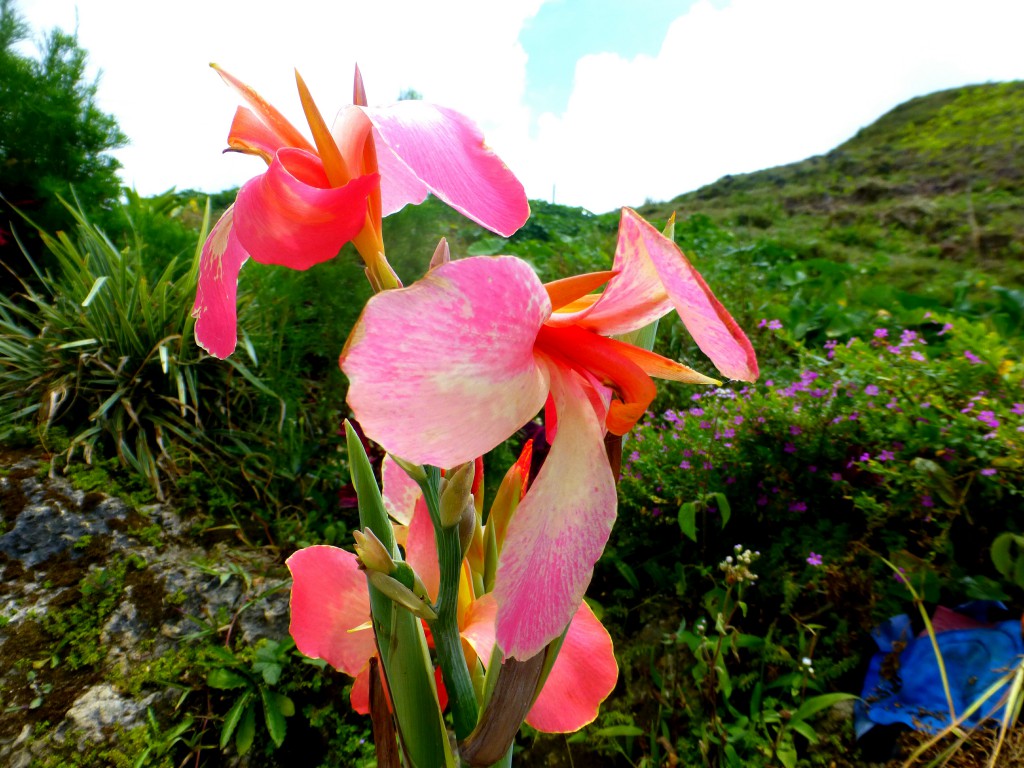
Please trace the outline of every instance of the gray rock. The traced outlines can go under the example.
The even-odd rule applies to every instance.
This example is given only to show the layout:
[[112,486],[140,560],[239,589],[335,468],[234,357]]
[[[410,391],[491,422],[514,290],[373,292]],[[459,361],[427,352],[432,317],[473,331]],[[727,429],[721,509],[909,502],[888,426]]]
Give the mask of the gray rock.
[[65,728],[74,728],[79,735],[90,741],[97,742],[104,740],[116,724],[128,730],[138,724],[144,715],[145,709],[152,701],[153,695],[142,701],[136,701],[124,696],[108,683],[101,683],[89,689],[77,699],[67,713],[64,724]]

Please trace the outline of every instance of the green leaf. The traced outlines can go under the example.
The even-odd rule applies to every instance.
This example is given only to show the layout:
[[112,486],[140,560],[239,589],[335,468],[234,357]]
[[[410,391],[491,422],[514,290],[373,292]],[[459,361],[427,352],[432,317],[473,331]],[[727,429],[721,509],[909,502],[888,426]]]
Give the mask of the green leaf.
[[678,519],[682,533],[695,543],[697,542],[696,531],[696,520],[697,506],[695,502],[686,502],[679,508]]
[[821,711],[834,705],[837,703],[857,698],[856,695],[848,693],[830,693],[816,696],[806,699],[796,711],[793,715],[792,721],[798,722],[809,718]]
[[788,734],[777,747],[776,754],[779,760],[785,768],[795,768],[797,763],[797,751]]
[[238,755],[243,755],[247,753],[252,746],[255,737],[256,723],[256,719],[255,702],[251,702],[245,709],[244,714],[238,727],[235,734],[235,744]]
[[224,668],[215,668],[208,673],[207,678],[207,684],[211,687],[217,689],[226,690],[238,688],[250,685],[249,679],[231,670]]
[[795,731],[804,737],[808,742],[813,744],[819,742],[819,737],[817,733],[809,723],[801,721],[794,722],[790,722],[789,726]]
[[237,727],[244,711],[252,698],[252,692],[246,692],[237,699],[225,717],[224,723],[222,727],[220,739],[220,749],[225,749]]
[[101,276],[96,278],[88,294],[81,303],[81,307],[88,307],[99,291],[109,278],[109,276]]
[[731,508],[727,498],[724,493],[718,492],[711,494],[714,498],[721,515],[721,525],[723,530],[731,516]]
[[1004,532],[995,538],[991,546],[990,554],[993,564],[999,573],[1008,579],[1014,570],[1014,563],[1013,548],[1015,543],[1019,551],[1024,543],[1024,538],[1009,532]]
[[280,748],[284,742],[287,727],[285,709],[294,714],[294,705],[289,698],[281,694],[272,691],[262,686],[260,690],[262,699],[264,718],[268,733],[276,746]]

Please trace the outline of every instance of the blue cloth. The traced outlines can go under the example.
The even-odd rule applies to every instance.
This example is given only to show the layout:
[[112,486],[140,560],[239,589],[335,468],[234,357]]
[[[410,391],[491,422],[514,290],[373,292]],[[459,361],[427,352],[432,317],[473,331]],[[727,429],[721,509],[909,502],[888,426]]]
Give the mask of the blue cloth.
[[[914,636],[909,616],[904,614],[890,618],[872,632],[880,651],[871,660],[865,679],[861,700],[855,706],[855,728],[858,739],[877,724],[903,723],[916,729],[935,733],[950,724],[949,709],[931,639],[927,634]],[[936,633],[937,642],[946,670],[951,694],[957,716],[961,716],[987,689],[1022,663],[1024,647],[1020,620],[1011,620],[980,627],[947,629]],[[989,698],[963,723],[970,728],[989,717],[1002,718],[1005,705],[993,710],[1006,690],[1005,686]],[[995,603],[961,606],[957,612],[976,621],[983,621],[987,609]]]

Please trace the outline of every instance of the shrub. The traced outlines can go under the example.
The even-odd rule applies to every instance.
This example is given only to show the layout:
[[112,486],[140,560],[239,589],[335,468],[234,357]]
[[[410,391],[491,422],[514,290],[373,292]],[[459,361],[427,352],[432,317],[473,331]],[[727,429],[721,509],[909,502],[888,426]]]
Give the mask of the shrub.
[[87,461],[97,449],[113,451],[125,465],[148,477],[160,494],[162,476],[175,473],[182,458],[211,448],[200,427],[200,400],[213,369],[202,375],[201,355],[191,338],[191,309],[196,283],[196,265],[177,259],[147,261],[140,240],[121,251],[77,209],[68,207],[77,224],[74,238],[63,232],[39,235],[55,262],[54,274],[35,268],[40,289],[22,280],[22,294],[0,297],[0,429],[34,420],[46,444],[46,432],[57,424],[65,427],[69,438],[68,458],[81,448]]

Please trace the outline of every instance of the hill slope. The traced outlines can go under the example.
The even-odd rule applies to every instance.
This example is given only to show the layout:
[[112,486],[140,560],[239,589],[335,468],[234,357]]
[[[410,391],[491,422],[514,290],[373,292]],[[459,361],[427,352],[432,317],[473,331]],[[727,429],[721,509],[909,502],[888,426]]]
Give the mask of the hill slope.
[[962,87],[932,94],[903,103],[829,153],[792,164],[723,179],[666,203],[645,205],[640,212],[658,219],[675,210],[683,217],[701,213],[735,234],[740,244],[768,237],[796,247],[798,252],[845,261],[868,261],[880,253],[892,259],[892,268],[901,272],[909,287],[936,269],[980,268],[1006,284],[1020,283],[1024,270],[1020,257],[1024,254],[1024,81]]

